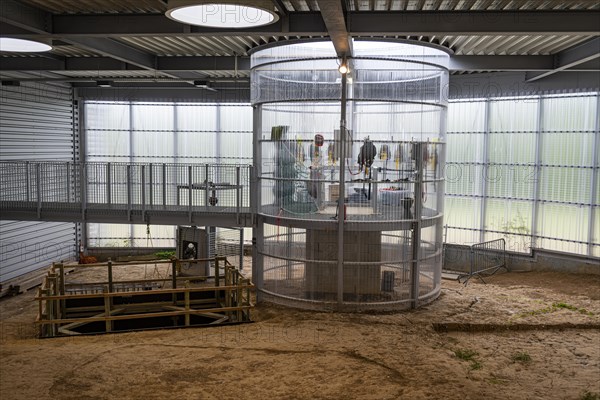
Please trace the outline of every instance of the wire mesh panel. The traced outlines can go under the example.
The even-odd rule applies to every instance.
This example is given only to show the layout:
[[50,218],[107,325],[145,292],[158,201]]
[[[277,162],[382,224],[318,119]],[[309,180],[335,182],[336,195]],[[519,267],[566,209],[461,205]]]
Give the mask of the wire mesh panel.
[[251,169],[250,165],[196,164],[191,165],[171,164],[149,164],[102,162],[74,163],[55,162],[0,162],[0,182],[3,188],[0,198],[3,208],[37,208],[38,212],[45,211],[58,211],[64,209],[77,209],[85,211],[87,207],[110,210],[134,210],[195,211],[227,213],[238,213],[243,209],[248,210],[250,203],[250,183]]
[[[354,42],[354,58],[339,60],[330,42],[310,42],[265,48],[252,54],[253,101],[257,107],[255,115],[255,149],[258,183],[258,211],[265,237],[258,237],[257,281],[261,295],[275,302],[302,307],[343,310],[390,309],[413,307],[437,297],[440,289],[441,247],[444,183],[446,101],[442,92],[448,78],[448,54],[435,48],[414,46],[399,42]],[[342,60],[347,62],[350,71],[343,76],[337,69]]]
[[473,276],[477,277],[484,282],[483,276],[487,276],[492,275],[501,268],[506,268],[506,243],[504,239],[499,239],[475,244],[470,247],[470,274],[461,276],[459,279],[465,279],[465,285]]

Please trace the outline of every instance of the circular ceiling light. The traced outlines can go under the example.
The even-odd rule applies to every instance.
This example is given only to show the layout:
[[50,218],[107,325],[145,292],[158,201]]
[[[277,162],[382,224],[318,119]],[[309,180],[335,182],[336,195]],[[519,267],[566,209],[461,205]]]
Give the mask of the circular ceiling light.
[[271,1],[255,0],[250,1],[244,0],[233,1],[227,0],[222,1],[216,0],[211,0],[205,1],[199,0],[195,1],[183,0],[171,0],[169,3],[169,10],[166,12],[166,16],[174,20],[188,24],[216,28],[240,28],[255,27],[270,24],[277,21],[280,17],[272,10],[273,4]]
[[37,41],[13,38],[0,37],[0,52],[43,52],[51,50],[53,48],[48,44]]

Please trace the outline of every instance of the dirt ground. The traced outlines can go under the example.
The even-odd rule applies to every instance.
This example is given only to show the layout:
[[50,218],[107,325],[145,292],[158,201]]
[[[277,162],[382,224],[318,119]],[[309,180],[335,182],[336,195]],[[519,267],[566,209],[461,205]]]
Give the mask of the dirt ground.
[[452,281],[444,281],[440,299],[418,310],[393,314],[342,314],[299,311],[266,304],[259,305],[254,312],[255,323],[236,326],[164,330],[37,340],[33,323],[37,307],[31,292],[0,301],[0,399],[337,399],[600,399],[600,276],[529,272],[500,274],[489,279],[486,285],[472,280],[467,287]]

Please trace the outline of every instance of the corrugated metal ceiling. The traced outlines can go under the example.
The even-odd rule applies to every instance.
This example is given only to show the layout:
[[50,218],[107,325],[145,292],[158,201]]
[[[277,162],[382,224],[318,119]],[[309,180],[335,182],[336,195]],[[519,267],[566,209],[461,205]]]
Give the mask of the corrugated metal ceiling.
[[[439,44],[453,49],[457,55],[543,55],[555,53],[594,37],[577,35],[523,36],[506,35],[502,36],[470,36],[410,37],[410,39]],[[119,38],[120,41],[140,50],[159,56],[222,56],[245,55],[252,48],[263,44],[290,39],[290,37],[238,36],[207,36],[175,37],[125,37]],[[405,36],[387,36],[391,38],[409,39]]]
[[151,53],[158,56],[221,56],[246,55],[248,50],[254,47],[268,43],[290,39],[298,39],[303,38],[298,36],[293,37],[285,36],[280,37],[276,36],[191,36],[163,37],[154,36],[150,37],[125,37],[119,38],[120,41],[138,49]]
[[88,14],[105,13],[109,14],[124,13],[163,13],[167,10],[166,1],[158,0],[132,0],[128,1],[114,0],[23,0],[20,2],[56,14]]
[[[250,49],[264,44],[291,39],[300,39],[305,37],[291,36],[274,36],[222,35],[216,36],[198,35],[164,36],[126,36],[115,39],[131,47],[156,56],[166,57],[247,55]],[[463,35],[459,36],[440,36],[422,37],[388,36],[403,39],[409,39],[439,44],[451,48],[458,55],[543,55],[554,54],[594,37],[593,36],[577,35]],[[600,0],[575,0],[571,1],[549,0],[346,0],[346,9],[353,11],[418,10],[560,10],[600,9]],[[142,14],[146,13],[161,14],[166,10],[166,0],[139,0],[131,1],[109,0],[24,0],[20,2],[58,14],[94,14],[103,13],[110,14],[121,13]],[[100,54],[69,45],[55,46],[51,54],[66,57],[94,57]],[[281,0],[290,12],[299,11],[319,11],[318,2],[314,0]],[[233,77],[236,73],[227,71],[202,71],[209,77]],[[115,71],[116,76],[129,76],[130,71]],[[76,76],[86,76],[87,71],[82,71]],[[3,54],[3,56],[15,56],[15,54]]]
[[[346,0],[346,9],[353,11],[370,11],[403,10],[413,11],[424,10],[521,10],[584,9],[600,9],[600,3],[595,0],[573,0],[569,1],[559,0]],[[20,2],[57,14],[132,13],[164,13],[167,8],[165,0],[133,0],[129,1],[111,0],[23,0]],[[319,7],[316,0],[282,0],[288,11],[318,11]]]

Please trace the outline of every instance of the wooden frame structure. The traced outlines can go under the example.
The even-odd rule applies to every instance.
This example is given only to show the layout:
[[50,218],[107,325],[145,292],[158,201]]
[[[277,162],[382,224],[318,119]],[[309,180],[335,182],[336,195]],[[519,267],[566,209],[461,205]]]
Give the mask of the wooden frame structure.
[[[112,262],[77,265],[69,265],[70,268],[106,267],[107,280],[102,282],[72,284],[65,281],[65,264],[56,263],[50,268],[35,298],[40,303],[36,322],[40,328],[40,337],[79,335],[83,333],[102,333],[171,327],[181,327],[251,322],[250,311],[254,306],[251,300],[252,283],[222,256],[204,259],[182,260],[177,259],[150,261],[146,263],[171,265],[171,277],[166,279],[154,279],[113,281],[113,268],[117,266],[139,265],[140,262]],[[181,263],[214,263],[215,276],[176,276]],[[214,280],[213,286],[206,284]]]

